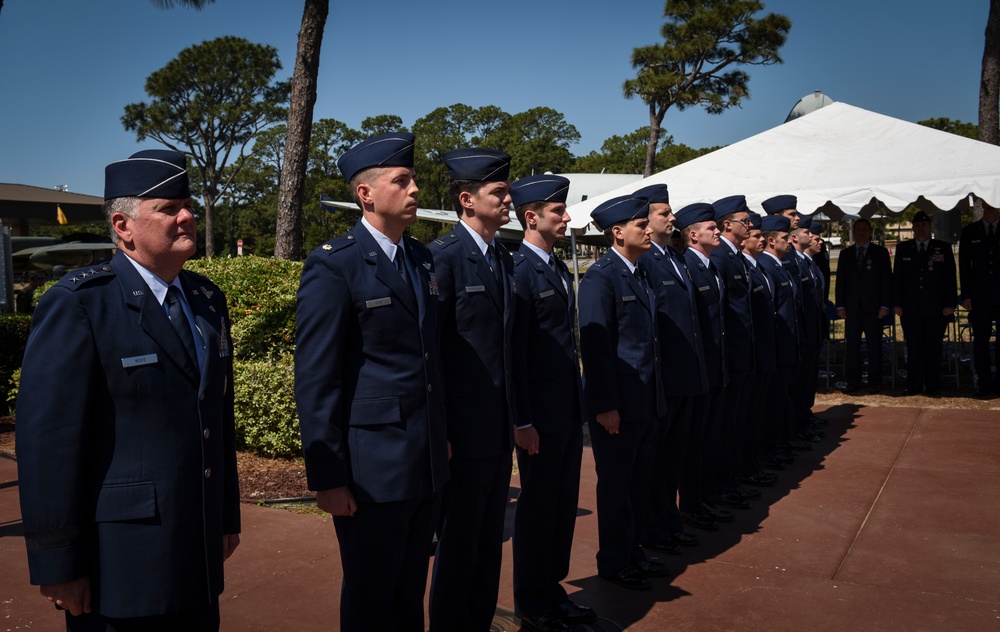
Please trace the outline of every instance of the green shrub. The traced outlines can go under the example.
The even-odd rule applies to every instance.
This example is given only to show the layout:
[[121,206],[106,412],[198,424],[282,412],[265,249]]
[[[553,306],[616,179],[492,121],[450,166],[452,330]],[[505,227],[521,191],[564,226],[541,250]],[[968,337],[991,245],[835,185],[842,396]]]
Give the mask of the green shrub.
[[288,354],[275,361],[262,361],[248,360],[234,363],[234,387],[237,442],[238,448],[267,456],[297,456],[301,454],[301,442],[293,388],[294,373],[292,357]]
[[0,400],[8,401],[9,397],[11,376],[20,368],[31,325],[31,316],[24,314],[7,314],[0,317]]
[[209,277],[226,295],[233,326],[232,336],[236,360],[273,360],[292,353],[294,349],[296,296],[303,264],[284,260],[251,256],[231,258],[201,259],[189,261],[185,267]]
[[19,368],[13,372],[8,381],[8,390],[6,398],[9,407],[10,415],[14,414],[19,383],[21,373],[21,369]]

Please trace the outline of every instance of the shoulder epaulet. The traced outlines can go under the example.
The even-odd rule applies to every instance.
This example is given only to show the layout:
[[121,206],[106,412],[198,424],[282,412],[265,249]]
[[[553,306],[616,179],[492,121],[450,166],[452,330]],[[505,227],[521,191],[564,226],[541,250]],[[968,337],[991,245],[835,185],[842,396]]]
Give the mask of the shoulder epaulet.
[[95,266],[76,269],[64,275],[59,281],[57,285],[69,288],[74,291],[99,279],[107,279],[112,278],[117,275],[109,264]]
[[518,250],[519,251],[514,251],[510,253],[514,261],[514,265],[516,266],[520,265],[528,260],[526,255],[522,252]]
[[460,241],[456,234],[453,232],[434,240],[432,243],[437,246],[441,248],[446,248],[454,245],[460,242]]
[[320,246],[317,250],[326,253],[328,255],[354,245],[358,242],[352,233],[347,234],[329,241]]

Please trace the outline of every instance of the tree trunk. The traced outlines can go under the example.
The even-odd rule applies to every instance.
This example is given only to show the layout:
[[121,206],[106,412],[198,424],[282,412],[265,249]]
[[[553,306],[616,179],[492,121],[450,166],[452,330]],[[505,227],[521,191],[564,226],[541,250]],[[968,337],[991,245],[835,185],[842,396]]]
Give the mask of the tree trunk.
[[329,10],[329,0],[306,0],[302,22],[298,38],[297,51],[292,83],[285,148],[285,159],[281,172],[276,230],[275,257],[290,260],[302,259],[302,211],[305,179],[313,114],[317,93],[317,81],[323,33]]
[[990,144],[1000,144],[1000,0],[991,0],[989,14],[985,32],[985,43],[982,63],[979,108],[979,139]]
[[215,197],[206,192],[203,195],[203,199],[205,219],[204,223],[205,233],[205,254],[208,259],[214,256],[214,209]]
[[650,134],[648,142],[644,168],[643,177],[649,177],[653,172],[657,148],[661,129],[660,124],[662,118],[657,117],[655,105],[651,104],[649,107],[650,115]]

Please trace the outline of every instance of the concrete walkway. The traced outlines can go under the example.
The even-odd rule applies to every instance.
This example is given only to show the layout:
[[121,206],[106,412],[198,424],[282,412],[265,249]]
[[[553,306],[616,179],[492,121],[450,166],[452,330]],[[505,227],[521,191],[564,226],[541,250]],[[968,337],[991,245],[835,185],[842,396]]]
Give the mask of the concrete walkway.
[[[1000,411],[915,408],[877,408],[841,405],[817,412],[831,421],[815,451],[802,454],[749,511],[738,512],[737,521],[714,533],[698,532],[703,545],[663,559],[677,575],[671,579],[655,579],[653,591],[635,594],[597,579],[594,558],[597,542],[592,454],[586,449],[573,563],[566,586],[576,601],[596,608],[605,620],[590,629],[733,631],[1000,631],[1000,435]],[[335,536],[329,518],[245,505],[243,543],[227,567],[227,587],[222,604],[223,629],[231,632],[337,630],[340,566]],[[19,519],[15,462],[0,459],[0,630],[61,630],[63,618],[29,586]],[[506,545],[496,630],[517,630],[512,615],[510,541]]]

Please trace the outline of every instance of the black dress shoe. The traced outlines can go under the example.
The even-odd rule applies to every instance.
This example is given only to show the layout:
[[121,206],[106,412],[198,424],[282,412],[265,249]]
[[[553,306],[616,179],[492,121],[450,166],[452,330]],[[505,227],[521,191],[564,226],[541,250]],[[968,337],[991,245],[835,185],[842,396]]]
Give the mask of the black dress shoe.
[[637,565],[638,570],[647,577],[667,577],[671,575],[666,564],[650,559],[640,561]]
[[786,442],[786,446],[793,451],[797,452],[812,451],[812,447],[809,442],[802,441],[796,440],[791,440]]
[[[785,470],[784,462],[773,457],[762,460],[761,463],[762,467],[768,469],[777,471],[781,471]],[[745,478],[744,482],[748,482]]]
[[795,436],[799,439],[806,442],[811,442],[813,443],[821,441],[825,434],[821,431],[801,431]]
[[606,580],[628,589],[642,591],[646,591],[651,589],[651,584],[644,574],[637,569],[627,567],[620,570],[616,573],[610,576],[598,575]]
[[921,393],[919,389],[911,388],[905,388],[900,394],[901,396],[906,397],[920,395]]
[[828,424],[829,420],[821,418],[814,414],[809,414],[808,421],[813,424],[824,426]]
[[589,607],[581,606],[569,600],[556,604],[557,614],[563,622],[570,624],[584,624],[596,622],[597,617],[595,611]]
[[794,463],[795,458],[792,454],[784,453],[777,451],[769,456],[774,459],[776,459],[780,462],[786,465]]
[[732,493],[724,493],[716,496],[716,502],[724,506],[745,510],[750,509],[750,504],[748,500]]
[[673,541],[682,546],[696,546],[700,544],[700,539],[696,535],[684,532],[678,532],[671,535]]
[[715,531],[719,529],[718,522],[706,512],[683,512],[682,510],[681,514],[683,521],[690,525],[703,530]]
[[879,394],[883,391],[881,386],[871,386],[867,389],[868,394],[872,394],[874,395]]
[[941,391],[937,389],[931,389],[933,390],[929,390],[925,391],[925,395],[928,397],[937,399],[941,397]]
[[735,521],[735,514],[726,510],[715,507],[706,503],[703,503],[703,507],[706,513],[716,521],[729,523]]
[[[774,486],[776,478],[775,476],[763,476],[759,474],[753,474],[739,478],[741,482],[747,485],[751,485],[757,487],[770,487]],[[783,465],[780,469],[784,469]]]
[[522,629],[531,630],[538,632],[565,632],[571,630],[556,614],[544,614],[533,616],[521,616],[521,621]]
[[671,555],[680,555],[681,553],[680,546],[674,541],[670,540],[665,542],[652,542],[644,544],[643,547],[644,548]]
[[758,489],[747,487],[741,485],[736,487],[735,493],[742,498],[749,500],[755,500],[760,499],[762,494]]
[[843,392],[847,394],[851,394],[856,393],[860,391],[860,385],[856,383],[849,383],[843,388]]

